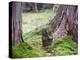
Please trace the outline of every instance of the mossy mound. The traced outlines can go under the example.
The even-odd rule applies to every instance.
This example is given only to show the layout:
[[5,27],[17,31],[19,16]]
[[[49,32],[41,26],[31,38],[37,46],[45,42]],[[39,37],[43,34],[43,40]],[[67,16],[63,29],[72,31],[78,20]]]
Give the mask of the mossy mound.
[[78,47],[76,43],[71,39],[71,36],[66,36],[62,39],[59,39],[54,45],[54,46],[51,51],[51,54],[56,56],[69,55],[74,55],[78,54]]
[[15,58],[22,58],[22,57],[26,58],[29,57],[27,58],[32,57],[38,57],[39,56],[37,51],[26,43],[22,43],[18,45],[14,47],[13,46],[12,53],[12,57]]

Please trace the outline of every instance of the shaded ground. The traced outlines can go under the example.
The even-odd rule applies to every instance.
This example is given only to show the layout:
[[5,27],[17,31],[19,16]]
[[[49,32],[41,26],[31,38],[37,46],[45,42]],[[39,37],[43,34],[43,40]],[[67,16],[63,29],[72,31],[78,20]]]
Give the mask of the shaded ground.
[[[31,46],[38,51],[40,55],[38,56],[51,56],[55,55],[53,56],[60,55],[70,55],[77,54],[77,44],[74,42],[73,41],[71,38],[71,36],[66,36],[63,38],[59,38],[59,39],[54,41],[53,44],[54,44],[53,48],[45,50],[44,48],[43,50],[42,43],[41,35],[39,35],[35,32],[33,32],[29,35],[30,36],[26,35],[24,37],[25,42],[26,42]],[[35,34],[34,35],[34,33],[35,33]]]
[[15,57],[19,58],[24,57],[39,57],[52,56],[59,56],[72,55],[76,55],[78,53],[77,48],[77,44],[74,42],[73,41],[70,36],[67,36],[62,39],[58,39],[57,42],[56,40],[54,45],[51,49],[47,49],[45,50],[42,46],[41,38],[40,37],[42,36],[34,35],[33,36],[25,39],[25,43],[20,44],[13,48],[13,57],[17,58]]

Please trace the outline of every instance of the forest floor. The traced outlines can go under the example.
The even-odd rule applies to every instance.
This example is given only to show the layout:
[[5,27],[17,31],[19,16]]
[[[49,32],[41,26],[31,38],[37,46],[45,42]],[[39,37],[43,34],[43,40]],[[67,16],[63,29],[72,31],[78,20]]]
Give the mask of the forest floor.
[[76,43],[72,41],[74,40],[71,39],[71,36],[66,36],[63,38],[58,39],[54,45],[51,49],[46,49],[46,50],[42,47],[41,30],[42,26],[49,22],[55,15],[54,13],[50,12],[41,12],[43,13],[39,12],[41,13],[24,13],[22,14],[23,18],[22,16],[23,22],[22,20],[23,25],[22,23],[23,31],[23,38],[25,42],[26,43],[23,43],[19,45],[16,46],[13,50],[13,57],[21,57],[19,58],[24,57],[37,57],[52,56],[56,56],[69,55],[73,55],[77,54],[78,50],[77,52],[77,48],[78,48]]
[[36,13],[32,12],[24,13],[22,15],[22,20],[23,34],[24,34],[33,30],[38,27],[45,25],[47,23],[52,19],[53,19],[53,17],[57,14],[52,12],[52,11],[48,11],[44,12],[40,12]]

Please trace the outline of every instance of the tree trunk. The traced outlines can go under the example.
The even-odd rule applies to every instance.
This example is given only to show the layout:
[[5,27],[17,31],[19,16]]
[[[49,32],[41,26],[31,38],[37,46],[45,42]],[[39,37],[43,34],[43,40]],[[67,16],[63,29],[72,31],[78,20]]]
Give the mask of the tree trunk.
[[17,43],[18,44],[23,41],[22,34],[22,20],[21,11],[22,13],[21,8],[21,2],[12,2],[12,44],[14,47]]
[[[51,34],[53,36],[53,40],[57,40],[58,38],[63,38],[64,36],[66,36],[66,35],[71,35],[74,42],[75,41],[76,43],[78,43],[78,11],[77,11],[77,6],[71,6],[71,5],[61,5],[59,6],[58,12],[55,17],[47,24],[46,27],[45,27],[42,32],[42,42],[43,42],[43,47],[44,45],[47,45],[45,46],[46,47],[48,48],[49,45],[51,45],[51,43],[48,45],[49,42],[48,43],[44,43],[47,42],[48,40],[50,40]],[[45,32],[46,31],[47,33],[45,33],[45,35],[43,34],[43,32]],[[52,33],[50,33],[51,31]],[[46,30],[45,30],[46,29]],[[45,36],[46,35],[46,36]],[[52,40],[52,39],[51,40]],[[54,41],[53,42],[54,42]]]
[[37,2],[36,4],[35,2],[35,11],[38,12]]
[[59,6],[60,5],[53,5],[53,12],[56,13],[57,13]]
[[63,6],[61,5],[58,10],[58,12],[56,16],[55,15],[54,20],[53,18],[49,24],[48,23],[49,27],[50,27],[54,30],[53,37],[55,38],[59,38],[65,36],[67,34],[71,35],[73,40],[78,43],[78,15],[77,6],[65,5]]

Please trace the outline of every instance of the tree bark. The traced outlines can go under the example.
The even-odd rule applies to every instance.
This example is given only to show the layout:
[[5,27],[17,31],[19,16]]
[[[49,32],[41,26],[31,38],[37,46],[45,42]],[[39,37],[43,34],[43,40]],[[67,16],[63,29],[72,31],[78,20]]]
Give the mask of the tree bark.
[[12,45],[15,46],[15,45],[20,43],[23,42],[22,33],[22,20],[21,11],[22,13],[21,8],[21,2],[12,2]]
[[77,12],[78,8],[79,7],[72,5],[74,6],[70,5],[61,5],[58,10],[58,12],[56,16],[51,20],[52,21],[48,23],[50,24],[48,24],[51,29],[53,29],[54,32],[53,35],[54,38],[59,38],[64,36],[67,35],[67,34],[72,36],[73,41],[74,41],[78,43],[78,10]]
[[38,12],[37,2],[36,4],[35,2],[35,11]]

